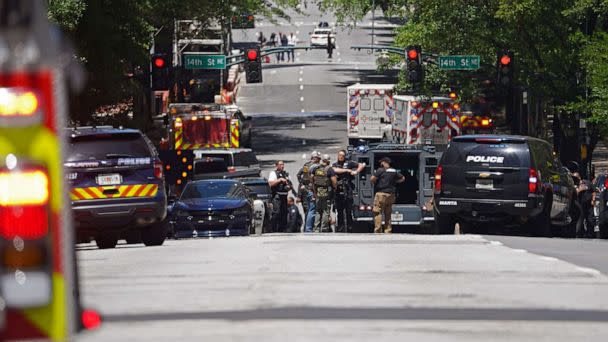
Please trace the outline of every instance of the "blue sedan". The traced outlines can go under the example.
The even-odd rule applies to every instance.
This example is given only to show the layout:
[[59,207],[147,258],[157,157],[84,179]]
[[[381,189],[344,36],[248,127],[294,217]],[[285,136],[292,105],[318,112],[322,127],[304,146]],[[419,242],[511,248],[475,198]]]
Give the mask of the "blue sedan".
[[249,190],[237,180],[223,179],[215,179],[189,182],[184,189],[181,195],[170,210],[173,231],[176,238],[199,237],[240,236],[249,235],[253,227],[253,214],[252,201],[249,194]]

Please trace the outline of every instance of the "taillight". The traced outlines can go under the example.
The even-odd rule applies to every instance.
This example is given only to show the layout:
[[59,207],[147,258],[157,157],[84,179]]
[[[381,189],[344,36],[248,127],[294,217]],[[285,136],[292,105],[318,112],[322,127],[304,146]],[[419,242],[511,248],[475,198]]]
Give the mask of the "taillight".
[[537,170],[533,168],[530,168],[529,173],[529,192],[532,193],[536,193],[536,192],[538,188],[538,175],[539,177]]
[[434,190],[435,194],[440,194],[442,189],[442,166],[440,165],[436,168],[435,173],[434,186]]
[[162,179],[163,175],[163,166],[161,162],[159,161],[155,161],[154,166],[154,174],[155,178],[160,179]]
[[604,181],[604,188],[608,189],[608,177],[606,177]]
[[233,173],[236,172],[236,168],[233,166],[229,166],[227,169],[227,170],[229,173]]
[[5,241],[0,247],[0,290],[3,294],[7,305],[20,308],[35,307],[48,304],[51,300],[52,296],[50,253],[50,205],[50,184],[47,170],[40,168],[19,168],[17,158],[13,156],[12,160],[7,169],[0,170],[0,239]]

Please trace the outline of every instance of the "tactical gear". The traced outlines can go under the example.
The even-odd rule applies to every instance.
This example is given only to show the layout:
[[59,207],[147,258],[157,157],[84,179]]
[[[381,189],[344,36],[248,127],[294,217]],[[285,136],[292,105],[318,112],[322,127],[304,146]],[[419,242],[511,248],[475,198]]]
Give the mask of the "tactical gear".
[[314,184],[316,188],[316,194],[317,198],[326,198],[330,197],[330,180],[328,176],[328,172],[329,166],[320,166],[313,169],[313,173],[314,179],[313,177]]
[[[287,193],[292,190],[291,181],[286,184],[281,182],[273,187],[272,188],[273,195],[276,194],[285,195],[289,194]],[[277,179],[283,178],[288,179],[289,175],[286,171],[275,171],[277,170],[273,171],[276,173]]]
[[314,162],[310,161],[306,163],[305,163],[301,171],[301,176],[300,183],[306,186],[310,186],[311,179],[310,170],[314,164]]

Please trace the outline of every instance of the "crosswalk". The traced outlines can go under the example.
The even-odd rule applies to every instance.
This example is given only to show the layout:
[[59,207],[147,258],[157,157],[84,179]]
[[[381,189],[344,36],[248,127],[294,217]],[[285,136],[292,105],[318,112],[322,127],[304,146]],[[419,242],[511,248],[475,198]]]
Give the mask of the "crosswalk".
[[[354,22],[328,22],[330,27],[339,26],[337,27],[360,28],[365,29],[373,27],[377,29],[391,29],[396,28],[401,26],[396,24],[385,22],[373,22],[369,21],[360,23]],[[316,27],[318,24],[318,22],[308,21],[297,21],[291,22],[283,21],[274,23],[267,21],[262,21],[260,22],[256,22],[256,27],[262,28],[263,27],[276,27],[293,26],[297,27],[304,26],[309,26]]]

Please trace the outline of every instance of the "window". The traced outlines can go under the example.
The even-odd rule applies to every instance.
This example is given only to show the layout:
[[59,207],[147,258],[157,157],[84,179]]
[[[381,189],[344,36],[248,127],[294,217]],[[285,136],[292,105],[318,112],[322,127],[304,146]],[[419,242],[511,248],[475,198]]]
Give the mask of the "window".
[[377,99],[379,98],[375,99],[374,100],[374,110],[379,111],[380,111],[384,110],[385,106],[385,102],[384,99],[381,98]]
[[236,166],[249,166],[254,165],[259,163],[254,153],[252,152],[244,152],[242,153],[236,153],[234,156],[235,163],[233,164]]
[[447,117],[445,113],[441,112],[440,111],[437,115],[437,126],[441,128],[445,127],[447,124]]
[[135,134],[114,134],[100,135],[78,136],[71,139],[68,149],[68,162],[94,160],[106,159],[116,157],[123,157],[138,158],[151,156],[150,148],[140,133]]
[[371,110],[371,100],[366,98],[362,99],[361,98],[360,106],[360,110],[363,111],[367,111]]
[[430,127],[432,124],[432,113],[430,112],[425,112],[423,115],[422,119],[422,123],[424,127]]

